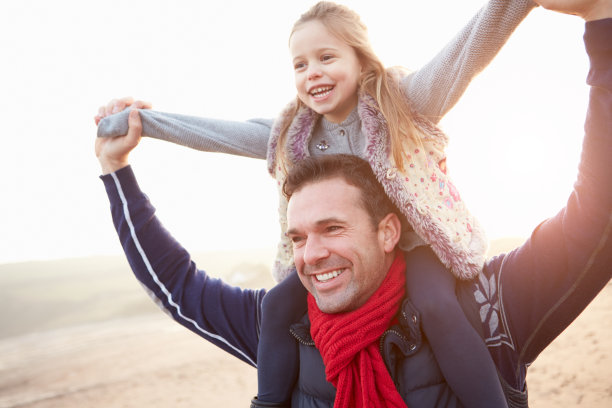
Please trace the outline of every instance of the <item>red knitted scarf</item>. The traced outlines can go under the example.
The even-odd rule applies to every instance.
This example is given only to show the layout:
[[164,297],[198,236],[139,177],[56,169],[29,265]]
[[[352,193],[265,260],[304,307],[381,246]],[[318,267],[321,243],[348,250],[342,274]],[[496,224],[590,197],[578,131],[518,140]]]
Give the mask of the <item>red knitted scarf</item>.
[[385,365],[379,350],[379,339],[390,324],[397,312],[405,292],[405,263],[402,251],[399,251],[381,285],[365,304],[358,309],[347,313],[327,314],[320,311],[312,295],[308,294],[308,311],[311,324],[311,334],[324,362],[327,380],[337,388],[334,408],[342,408],[365,407],[369,408],[384,407],[406,407]]

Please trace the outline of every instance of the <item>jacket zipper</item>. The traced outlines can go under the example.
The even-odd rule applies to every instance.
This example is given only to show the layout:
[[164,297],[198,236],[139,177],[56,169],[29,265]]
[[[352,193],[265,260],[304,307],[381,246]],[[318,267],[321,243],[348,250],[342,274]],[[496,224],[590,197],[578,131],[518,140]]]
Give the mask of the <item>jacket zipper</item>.
[[293,328],[290,328],[290,332],[294,338],[295,337],[297,339],[300,344],[307,346],[315,346],[314,340],[308,341],[305,340],[295,332]]
[[394,333],[404,341],[407,343],[409,342],[407,337],[405,336],[400,332],[394,329],[387,329],[383,334],[380,339],[379,344],[379,350],[382,356],[383,354],[383,345],[385,337],[390,333]]

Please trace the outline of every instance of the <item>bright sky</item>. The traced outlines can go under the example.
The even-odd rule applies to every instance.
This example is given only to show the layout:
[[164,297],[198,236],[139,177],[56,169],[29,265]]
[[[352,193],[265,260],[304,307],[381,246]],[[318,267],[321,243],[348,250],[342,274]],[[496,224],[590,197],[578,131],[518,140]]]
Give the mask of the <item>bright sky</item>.
[[[0,263],[120,253],[93,148],[97,107],[114,97],[130,95],[151,101],[157,110],[236,120],[274,116],[295,95],[287,43],[290,26],[314,1],[263,1],[231,0],[212,2],[194,1],[109,1],[95,3],[69,0],[47,1],[1,2],[0,7],[0,48],[2,55],[0,82],[0,113],[2,136],[0,159]],[[461,101],[441,123],[450,136],[449,167],[460,193],[492,237],[527,235],[542,220],[562,208],[575,177],[588,90],[585,83],[588,64],[582,43],[583,21],[539,9],[531,13],[493,63],[472,84]],[[276,190],[261,161],[201,152],[146,138],[131,159],[144,191],[151,197],[163,222],[190,251],[273,247],[277,241]],[[386,65],[403,65],[414,70],[425,64],[486,1],[420,1],[345,1],[363,17],[377,52]]]

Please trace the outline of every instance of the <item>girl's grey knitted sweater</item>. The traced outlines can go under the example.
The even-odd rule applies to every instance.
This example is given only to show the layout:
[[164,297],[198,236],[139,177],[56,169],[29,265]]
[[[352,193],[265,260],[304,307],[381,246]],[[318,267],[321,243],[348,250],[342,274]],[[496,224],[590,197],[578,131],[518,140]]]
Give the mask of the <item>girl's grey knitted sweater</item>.
[[[474,77],[488,65],[518,25],[536,5],[530,0],[490,0],[446,46],[425,66],[406,77],[402,83],[404,91],[414,110],[436,124],[453,107]],[[267,146],[273,119],[254,119],[242,122],[203,118],[142,109],[141,114],[144,135],[204,151],[225,153],[262,159],[266,159]],[[310,155],[340,153],[347,153],[362,156],[364,139],[361,133],[361,125],[355,110],[343,123],[334,124],[322,119],[314,131],[309,147]],[[117,136],[127,133],[127,110],[100,120],[98,127],[98,137]]]

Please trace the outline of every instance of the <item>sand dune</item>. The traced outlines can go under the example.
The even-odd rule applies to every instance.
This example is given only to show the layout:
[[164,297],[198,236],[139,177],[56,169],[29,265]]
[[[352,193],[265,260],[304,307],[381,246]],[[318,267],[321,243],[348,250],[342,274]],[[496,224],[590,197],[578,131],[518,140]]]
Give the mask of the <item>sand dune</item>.
[[[222,352],[172,321],[154,306],[131,276],[122,257],[103,258],[5,265],[0,265],[0,293],[6,301],[0,317],[0,408],[11,407],[42,408],[51,407],[187,407],[246,406],[256,391],[256,373],[253,368]],[[603,408],[612,406],[612,303],[612,284],[608,285],[586,311],[539,358],[529,370],[530,407],[538,408],[566,406]],[[226,253],[204,254],[195,257],[217,274],[242,285],[257,287],[272,285],[266,270],[273,251],[242,251],[240,257]]]

